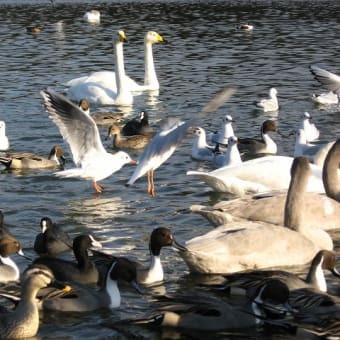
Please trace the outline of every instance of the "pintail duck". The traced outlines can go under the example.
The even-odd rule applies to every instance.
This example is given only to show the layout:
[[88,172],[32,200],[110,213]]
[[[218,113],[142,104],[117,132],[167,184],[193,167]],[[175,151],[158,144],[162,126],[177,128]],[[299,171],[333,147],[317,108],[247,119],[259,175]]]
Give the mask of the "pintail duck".
[[256,222],[243,220],[220,226],[204,235],[196,237],[186,242],[184,247],[178,246],[178,242],[173,244],[177,247],[180,255],[184,260],[191,271],[203,273],[230,273],[250,269],[289,265],[296,265],[308,263],[319,249],[333,249],[333,243],[331,237],[323,230],[316,228],[305,228],[303,224],[303,211],[300,207],[304,202],[304,195],[308,180],[310,169],[308,160],[302,157],[294,159],[291,171],[292,179],[289,187],[285,204],[284,224],[280,226],[262,222]]
[[50,169],[54,168],[63,167],[65,160],[63,150],[60,146],[54,146],[51,150],[48,158],[43,157],[33,153],[23,153],[9,152],[4,156],[0,156],[0,162],[5,165],[9,169]]
[[340,76],[334,73],[332,73],[315,65],[311,65],[310,68],[311,73],[313,74],[315,79],[320,83],[327,89],[334,92],[337,96],[339,102],[340,94]]
[[238,138],[239,142],[238,148],[239,148],[241,154],[245,154],[250,156],[254,156],[262,154],[277,154],[277,146],[276,144],[269,135],[269,133],[277,131],[277,126],[275,121],[271,120],[265,120],[261,126],[261,139],[251,138]]
[[19,269],[15,262],[9,256],[15,253],[22,256],[24,255],[18,240],[9,234],[6,234],[0,237],[0,282],[5,283],[12,281],[16,281],[19,279],[20,273]]
[[81,235],[74,238],[73,243],[73,251],[77,262],[70,261],[59,258],[56,258],[52,256],[42,256],[34,260],[33,264],[41,264],[47,266],[53,273],[57,280],[67,281],[85,284],[97,284],[99,277],[98,271],[94,263],[89,258],[87,249],[92,248],[101,248],[101,244],[90,235]]
[[277,91],[275,88],[271,88],[269,91],[269,98],[262,99],[256,102],[255,103],[256,106],[261,109],[265,112],[269,112],[276,111],[280,108],[279,107],[277,96]]
[[121,131],[123,136],[144,135],[153,135],[153,129],[150,127],[148,113],[145,111],[141,111],[140,110],[138,119],[135,118],[129,121],[123,126]]
[[[97,125],[101,126],[105,126],[120,123],[123,121],[123,114],[118,112],[119,113],[100,113],[92,114],[91,117],[95,122]],[[86,98],[82,98],[79,102],[78,107],[85,113],[89,115],[90,115],[90,104],[88,100]]]
[[146,147],[150,141],[152,137],[151,135],[138,135],[122,137],[120,129],[117,125],[113,124],[109,129],[107,137],[108,139],[111,135],[112,136],[114,137],[113,146],[114,148],[119,149],[140,150]]
[[[147,268],[140,263],[136,263],[137,271],[137,282],[141,284],[149,285],[158,282],[163,281],[164,277],[164,273],[161,261],[160,254],[162,248],[168,246],[172,246],[174,239],[173,234],[170,229],[162,227],[154,229],[151,234],[149,242],[150,258],[149,265]],[[103,253],[99,251],[93,251],[94,256],[93,257],[96,264],[100,268],[104,267],[104,272],[106,272],[108,264],[109,266],[116,257],[108,254]],[[100,272],[103,270],[99,270]]]
[[241,329],[258,326],[262,326],[275,316],[276,321],[281,318],[291,309],[288,303],[289,291],[283,284],[278,281],[273,280],[263,285],[258,291],[252,300],[248,299],[245,303],[238,305],[232,305],[221,299],[214,298],[206,293],[202,293],[175,295],[160,296],[156,297],[160,306],[160,312],[150,318],[131,320],[129,321],[134,324],[162,327],[172,327],[182,329],[201,331],[219,331],[237,329]]
[[130,163],[137,163],[126,153],[121,151],[114,154],[108,153],[105,149],[101,141],[97,125],[92,118],[71,102],[65,97],[57,93],[50,89],[41,92],[46,109],[50,117],[58,127],[65,141],[69,143],[72,153],[74,162],[78,167],[58,172],[54,174],[59,177],[74,178],[83,178],[87,180],[92,180],[95,191],[101,193],[104,189],[97,182],[106,178],[122,168],[123,165]]
[[59,226],[57,224],[53,223],[51,219],[47,217],[43,217],[40,222],[41,229],[41,233],[38,234],[35,239],[34,248],[35,252],[41,255],[51,255],[53,256],[63,252],[68,251],[72,249],[72,241],[68,234]]
[[[37,334],[39,327],[39,313],[37,295],[40,289],[51,285],[55,284],[54,278],[52,273],[47,267],[33,266],[26,270],[21,279],[21,298],[14,311],[5,312],[0,314],[0,331],[2,339],[19,339],[33,337]],[[62,289],[69,290],[69,286],[62,285],[58,284],[57,287]]]
[[142,292],[136,282],[136,267],[132,262],[125,258],[120,257],[115,259],[108,267],[106,273],[103,283],[99,289],[88,287],[82,285],[72,284],[72,291],[69,292],[60,297],[44,300],[42,304],[42,310],[68,312],[88,312],[104,308],[116,308],[120,306],[121,302],[121,297],[117,281],[122,280],[129,283],[140,293]]
[[6,123],[4,121],[0,121],[0,151],[6,151],[8,150],[10,146],[8,138],[6,134]]
[[324,272],[326,270],[330,271],[335,277],[340,277],[340,274],[336,267],[336,257],[334,251],[324,250],[320,250],[314,257],[309,267],[309,269],[305,279],[301,278],[297,275],[287,271],[279,270],[261,270],[249,271],[232,274],[225,276],[225,288],[238,287],[246,289],[252,288],[272,279],[278,280],[282,282],[291,290],[303,288],[308,288],[323,292],[327,292],[327,284]]
[[211,161],[213,160],[215,147],[208,144],[206,140],[206,134],[204,129],[200,127],[193,127],[192,130],[193,134],[195,135],[193,143],[191,157],[196,160],[207,161]]

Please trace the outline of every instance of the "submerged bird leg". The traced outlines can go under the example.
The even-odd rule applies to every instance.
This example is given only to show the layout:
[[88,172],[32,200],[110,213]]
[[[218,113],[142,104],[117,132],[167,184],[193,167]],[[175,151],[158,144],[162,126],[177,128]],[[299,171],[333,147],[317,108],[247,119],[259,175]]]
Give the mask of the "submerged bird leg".
[[155,196],[154,187],[154,179],[153,181],[154,170],[150,170],[150,172],[149,170],[147,174],[148,176],[148,192],[152,198],[153,197]]
[[104,190],[104,188],[98,184],[98,183],[94,181],[93,184],[93,186],[96,192],[98,193],[102,193]]

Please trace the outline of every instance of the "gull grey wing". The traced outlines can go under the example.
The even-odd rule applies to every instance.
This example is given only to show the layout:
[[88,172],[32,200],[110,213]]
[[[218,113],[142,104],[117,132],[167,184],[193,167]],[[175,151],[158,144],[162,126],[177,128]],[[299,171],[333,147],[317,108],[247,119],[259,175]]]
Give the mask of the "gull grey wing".
[[324,87],[332,91],[339,92],[340,90],[340,76],[320,68],[314,65],[310,65],[310,69],[316,80],[320,82]]
[[74,162],[78,165],[86,161],[87,156],[91,157],[95,154],[105,152],[105,150],[102,144],[97,127],[93,119],[65,97],[57,93],[51,89],[48,89],[40,92],[44,100],[45,107],[49,114],[49,116],[58,127],[63,138],[70,146]]

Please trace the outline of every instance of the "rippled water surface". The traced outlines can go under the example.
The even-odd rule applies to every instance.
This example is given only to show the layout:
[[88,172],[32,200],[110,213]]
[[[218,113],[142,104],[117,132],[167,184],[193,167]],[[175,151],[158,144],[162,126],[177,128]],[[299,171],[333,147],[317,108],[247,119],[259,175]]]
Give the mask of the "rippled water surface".
[[[190,118],[199,112],[217,90],[228,84],[239,86],[236,94],[216,112],[201,119],[201,125],[209,131],[219,129],[222,116],[229,112],[235,119],[234,129],[237,136],[257,135],[261,123],[270,116],[255,110],[253,102],[275,85],[278,90],[280,113],[270,118],[277,119],[280,130],[286,135],[295,130],[303,111],[310,112],[324,139],[330,140],[340,136],[340,107],[316,107],[310,99],[312,93],[323,91],[308,70],[310,64],[317,63],[332,71],[339,71],[339,1],[207,1],[203,3],[182,1],[127,1],[87,2],[54,0],[54,7],[48,1],[0,1],[2,16],[0,23],[1,38],[0,51],[0,119],[6,121],[11,150],[35,152],[47,156],[54,143],[65,147],[67,160],[66,168],[72,167],[72,157],[58,130],[43,108],[39,91],[50,85],[63,92],[65,82],[75,77],[99,70],[114,70],[112,43],[113,32],[118,29],[124,29],[130,42],[124,46],[125,64],[128,75],[143,81],[143,35],[148,30],[155,30],[163,35],[168,44],[154,46],[154,57],[161,88],[158,96],[141,95],[136,97],[133,108],[124,112],[126,119],[133,117],[142,109],[148,110],[152,125],[157,128],[161,120],[167,117]],[[173,155],[155,174],[156,196],[153,200],[147,196],[145,176],[129,189],[124,185],[134,169],[129,166],[102,182],[106,192],[96,197],[90,182],[55,178],[50,171],[0,172],[1,201],[0,206],[4,213],[6,223],[22,243],[26,253],[33,256],[33,240],[38,232],[41,217],[48,216],[66,229],[72,236],[91,231],[113,254],[132,255],[145,262],[148,258],[147,242],[150,232],[157,226],[171,227],[180,242],[212,229],[205,219],[187,212],[192,204],[212,204],[229,196],[214,193],[208,188],[185,175],[187,170],[210,169],[210,164],[193,161],[190,157],[192,138],[188,136]],[[136,316],[140,317],[153,310],[148,296],[138,296],[131,290],[124,288],[122,306],[114,311],[81,315],[63,316],[45,315],[38,336],[43,339],[54,338],[99,338],[137,335],[158,338],[160,334],[142,329],[113,331],[104,327],[100,323]],[[169,293],[199,284],[199,278],[190,275],[183,261],[170,249],[164,249],[163,254],[166,280],[164,287]],[[274,135],[280,154],[293,155],[294,136],[284,137]],[[100,25],[88,25],[81,22],[82,15],[95,5],[101,12],[102,20]],[[252,32],[239,31],[234,28],[243,21],[251,23],[256,27]],[[25,27],[39,23],[43,30],[38,34],[28,34]],[[92,107],[92,112],[119,112],[117,107]],[[110,142],[104,140],[106,129],[100,129],[105,147],[110,150]],[[28,264],[26,260],[16,258],[22,269]],[[337,238],[335,244],[338,250],[340,245]]]

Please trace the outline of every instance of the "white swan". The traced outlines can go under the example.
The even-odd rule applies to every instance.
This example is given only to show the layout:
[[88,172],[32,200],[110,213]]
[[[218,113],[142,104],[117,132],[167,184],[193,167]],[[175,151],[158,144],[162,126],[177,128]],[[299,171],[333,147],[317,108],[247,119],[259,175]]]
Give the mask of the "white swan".
[[[216,191],[221,192],[226,192],[240,196],[250,193],[257,193],[281,189],[287,189],[290,181],[290,168],[293,161],[293,157],[283,156],[278,156],[274,155],[254,159],[230,166],[225,166],[210,172],[188,171],[187,175],[195,177],[202,181]],[[324,187],[322,181],[322,168],[313,164],[311,166],[312,171],[308,181],[307,192],[324,192]]]
[[184,248],[179,247],[179,253],[186,263],[191,271],[203,273],[230,273],[243,270],[276,266],[300,265],[311,261],[318,250],[325,249],[331,250],[334,246],[331,237],[323,230],[316,228],[304,228],[303,219],[304,210],[300,208],[304,203],[304,194],[308,183],[309,161],[303,157],[295,158],[291,169],[292,179],[288,191],[285,205],[284,226],[279,226],[268,223],[242,220],[231,224],[221,226],[201,236],[196,237],[186,242]]
[[73,100],[78,102],[82,99],[85,98],[91,103],[98,105],[112,105],[129,106],[133,104],[133,97],[127,86],[127,84],[124,66],[123,47],[123,42],[127,40],[124,31],[120,30],[117,33],[117,38],[115,42],[116,73],[114,73],[118,90],[113,89],[106,84],[100,84],[90,77],[84,82],[79,82],[75,85],[70,87],[67,92],[68,97]]
[[[124,87],[132,92],[150,91],[159,90],[159,83],[155,69],[152,50],[152,44],[157,43],[164,42],[164,38],[156,32],[152,31],[148,31],[145,36],[144,41],[145,58],[144,61],[145,70],[144,79],[144,85],[140,85],[128,76],[124,74]],[[86,97],[85,95],[78,95],[79,88],[85,87],[89,84],[95,85],[100,88],[104,88],[111,93],[115,93],[117,89],[115,72],[111,71],[98,71],[100,72],[95,72],[89,75],[71,80],[66,84],[69,88],[69,92],[72,99],[79,100]],[[123,56],[121,51],[121,61],[123,64]]]
[[100,23],[100,18],[101,16],[99,11],[97,10],[91,10],[87,12],[83,15],[83,21],[89,23],[93,24],[97,24]]
[[316,140],[319,138],[320,132],[317,128],[314,123],[311,122],[311,116],[308,112],[304,112],[302,118],[299,129],[300,129],[304,130],[306,137],[306,141],[309,142]]
[[255,105],[259,108],[260,108],[265,112],[277,111],[279,108],[279,106],[277,96],[277,91],[275,88],[271,88],[269,92],[269,98],[264,99],[260,99],[262,100],[256,102]]
[[6,123],[4,121],[0,121],[0,151],[4,151],[8,150],[10,145],[9,142],[8,138],[6,134]]
[[[191,205],[191,211],[200,214],[211,222],[215,226],[232,222],[237,221],[241,218],[254,221],[262,221],[278,225],[282,225],[284,221],[284,206],[286,198],[286,190],[282,190],[264,195],[248,196],[232,200],[222,201],[213,206]],[[303,223],[306,228],[312,228],[319,227],[325,230],[336,229],[340,228],[340,182],[338,172],[338,165],[340,161],[340,138],[330,150],[326,158],[323,168],[323,182],[327,195],[315,193],[305,193],[305,203],[303,207],[304,213],[304,219]]]

